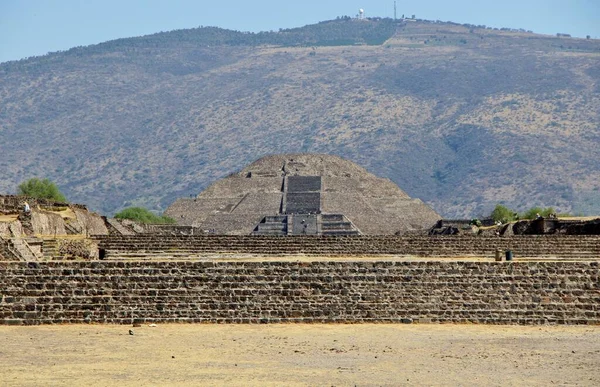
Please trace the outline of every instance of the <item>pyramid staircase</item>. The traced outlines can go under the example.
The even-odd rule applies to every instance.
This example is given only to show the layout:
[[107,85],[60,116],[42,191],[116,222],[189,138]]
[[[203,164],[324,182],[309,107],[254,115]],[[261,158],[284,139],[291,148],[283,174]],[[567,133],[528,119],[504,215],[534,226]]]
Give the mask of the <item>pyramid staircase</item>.
[[52,260],[54,258],[58,256],[59,252],[58,240],[54,239],[46,238],[45,240],[44,238],[43,249],[43,253],[44,259],[48,260]]
[[252,234],[255,235],[265,235],[280,236],[284,236],[288,235],[288,215],[277,215],[275,216],[268,216],[264,217],[261,221],[255,228]]
[[278,236],[295,235],[353,236],[362,234],[344,214],[321,214],[321,194],[322,184],[320,176],[287,176],[284,180],[282,189],[283,193],[280,208],[280,214],[273,216],[265,216],[253,230],[252,235]]
[[319,217],[321,218],[320,225],[321,235],[328,236],[337,236],[356,235],[360,235],[360,231],[355,227],[351,221],[342,214],[323,214]]

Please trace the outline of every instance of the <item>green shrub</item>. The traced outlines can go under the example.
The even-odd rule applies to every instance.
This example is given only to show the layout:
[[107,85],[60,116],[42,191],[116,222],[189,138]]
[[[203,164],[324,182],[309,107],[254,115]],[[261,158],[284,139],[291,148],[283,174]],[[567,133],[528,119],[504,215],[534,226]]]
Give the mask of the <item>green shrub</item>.
[[537,207],[533,207],[522,214],[521,213],[521,218],[526,219],[536,219],[536,218],[538,214],[543,217],[547,217],[551,214],[555,214],[555,210],[551,207],[545,208]]
[[479,227],[483,226],[482,225],[481,221],[479,219],[475,218],[473,220],[472,218],[469,224],[472,225]]
[[52,200],[63,203],[67,202],[66,197],[61,193],[56,185],[48,179],[33,178],[21,183],[18,187],[18,194],[35,198]]
[[494,209],[490,215],[492,219],[496,222],[508,223],[517,219],[516,213],[510,209],[502,205],[498,204]]
[[146,208],[138,207],[130,207],[121,211],[115,215],[115,218],[122,219],[128,219],[137,222],[147,224],[174,224],[175,220],[169,217],[165,216],[160,216],[153,213]]
[[510,209],[502,205],[498,204],[491,213],[490,217],[495,221],[501,221],[502,223],[506,223],[517,220],[522,219],[527,219],[532,220],[537,218],[538,214],[544,218],[548,217],[552,214],[556,214],[554,208],[550,207],[544,208],[536,206],[520,214],[518,214]]

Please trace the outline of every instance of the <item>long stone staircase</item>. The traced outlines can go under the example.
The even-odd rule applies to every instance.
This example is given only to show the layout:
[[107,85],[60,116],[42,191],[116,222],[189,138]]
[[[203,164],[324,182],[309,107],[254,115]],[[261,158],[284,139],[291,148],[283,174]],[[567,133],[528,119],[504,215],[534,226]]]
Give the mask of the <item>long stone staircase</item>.
[[284,214],[316,214],[320,212],[321,208],[320,194],[321,190],[321,176],[290,176],[285,178],[284,187]]
[[105,259],[195,259],[215,255],[249,255],[262,257],[299,255],[316,256],[404,256],[427,257],[493,257],[497,250],[511,250],[517,260],[537,259],[600,260],[600,236],[517,236],[509,238],[488,237],[424,236],[294,236],[290,237],[263,235],[259,236],[226,236],[222,235],[174,236],[155,236],[146,234],[131,236],[98,236],[96,239]]

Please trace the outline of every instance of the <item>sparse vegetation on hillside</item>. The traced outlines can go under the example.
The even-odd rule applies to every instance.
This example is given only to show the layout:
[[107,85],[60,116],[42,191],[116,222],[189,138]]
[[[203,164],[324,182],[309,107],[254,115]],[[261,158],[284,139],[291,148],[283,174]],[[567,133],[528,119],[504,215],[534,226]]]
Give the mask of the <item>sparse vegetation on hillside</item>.
[[183,30],[146,36],[147,41],[157,42],[160,38],[165,37],[186,41],[202,44],[246,46],[270,45],[287,46],[304,46],[370,44],[381,44],[395,33],[396,23],[391,19],[381,19],[359,20],[347,18],[343,18],[297,28],[284,29],[254,33],[248,33],[221,29],[214,27],[202,27],[198,29]]
[[115,214],[115,218],[120,219],[126,219],[145,224],[174,224],[175,222],[172,218],[165,216],[160,216],[153,213],[146,208],[138,207],[130,207],[123,210]]
[[[139,49],[155,51],[162,50],[164,46],[175,44],[193,44],[196,48],[222,46],[260,46],[267,45],[287,47],[312,46],[376,45],[380,45],[395,34],[397,24],[393,19],[385,18],[374,18],[363,20],[359,20],[348,18],[340,18],[336,20],[326,21],[298,28],[282,29],[278,31],[265,31],[256,33],[231,30],[215,27],[202,27],[164,32],[133,38],[118,39],[87,47],[76,47],[58,54],[69,56],[81,57],[82,55],[101,54],[116,51],[120,51],[126,54],[135,54]],[[26,61],[17,61],[4,64],[11,69],[18,68],[20,63]],[[36,58],[44,63],[44,58]]]
[[[188,29],[150,35],[138,38],[136,43],[141,45],[164,44],[164,40],[183,42],[190,42],[201,45],[222,45],[245,46],[273,45],[286,47],[299,46],[317,46],[340,45],[369,44],[381,44],[395,33],[396,23],[391,19],[380,19],[360,20],[344,18],[296,28],[251,33],[228,30],[216,27],[202,27],[195,29]],[[105,43],[110,49],[110,45],[124,43],[129,46],[129,39],[122,39]]]
[[[501,31],[480,26],[384,19],[361,21],[343,18],[296,29],[250,34],[207,27],[120,40],[0,65],[0,127],[3,151],[0,155],[0,191],[10,191],[24,175],[48,176],[72,199],[109,215],[122,207],[139,205],[161,212],[177,198],[197,194],[212,182],[266,154],[302,152],[333,153],[355,162],[377,175],[390,178],[411,196],[423,199],[446,217],[483,217],[500,202],[511,208],[528,208],[543,203],[563,212],[600,213],[599,195],[600,153],[600,40],[560,38],[521,31]],[[385,45],[365,45],[384,41]]]
[[31,178],[19,184],[17,194],[35,198],[52,200],[63,203],[68,202],[66,198],[60,191],[56,185],[48,179]]

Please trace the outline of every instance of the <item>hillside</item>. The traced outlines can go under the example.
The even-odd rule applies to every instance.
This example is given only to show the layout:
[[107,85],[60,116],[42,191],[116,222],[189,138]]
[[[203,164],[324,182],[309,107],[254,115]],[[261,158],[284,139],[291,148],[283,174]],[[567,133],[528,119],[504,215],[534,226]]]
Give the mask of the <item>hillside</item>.
[[0,192],[14,192],[18,183],[34,175],[53,179],[71,200],[88,204],[90,208],[110,214],[128,205],[145,205],[161,211],[179,197],[198,194],[205,186],[262,156],[275,153],[311,152],[336,154],[358,163],[380,177],[389,177],[411,196],[423,199],[445,216],[478,216],[489,212],[498,201],[520,210],[533,205],[554,206],[560,210],[596,215],[600,210],[600,42],[426,21],[358,20],[341,19],[295,29],[252,34],[207,27],[118,40],[0,65]]

